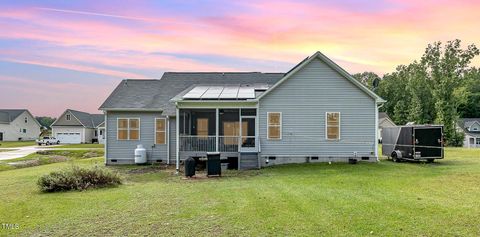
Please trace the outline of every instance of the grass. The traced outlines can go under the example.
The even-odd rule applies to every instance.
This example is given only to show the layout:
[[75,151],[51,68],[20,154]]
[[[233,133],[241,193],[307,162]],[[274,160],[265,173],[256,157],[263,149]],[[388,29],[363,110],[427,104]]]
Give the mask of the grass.
[[61,148],[104,148],[104,144],[66,144],[68,145],[63,145],[52,147],[52,149]]
[[[204,235],[229,236],[285,235],[386,236],[480,236],[480,151],[475,149],[447,148],[446,159],[431,164],[417,163],[395,163],[383,160],[379,163],[341,164],[300,164],[271,167],[257,171],[229,172],[222,178],[194,180],[184,180],[170,171],[148,166],[132,166],[112,167],[123,174],[125,184],[115,188],[90,190],[82,192],[71,192],[42,194],[36,186],[36,181],[41,175],[71,165],[65,162],[0,172],[0,222],[19,224],[19,230],[0,230],[0,235],[83,235],[92,236],[113,235],[174,235],[181,236]],[[71,161],[80,166],[87,167],[103,164],[103,158],[90,158]]]
[[19,149],[0,149],[0,152],[8,152],[17,150]]
[[36,145],[35,141],[1,141],[0,144],[0,148],[11,148],[27,146],[31,146]]
[[39,151],[21,158],[12,159],[6,160],[0,160],[0,171],[24,168],[35,166],[44,165],[54,163],[69,161],[80,159],[90,158],[99,156],[103,156],[104,153],[103,150],[50,150],[46,151]]

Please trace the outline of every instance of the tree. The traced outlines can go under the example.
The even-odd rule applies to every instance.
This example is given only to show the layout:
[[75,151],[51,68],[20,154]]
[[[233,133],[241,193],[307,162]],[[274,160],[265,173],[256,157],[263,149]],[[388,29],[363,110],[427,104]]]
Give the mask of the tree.
[[435,122],[444,125],[444,132],[447,143],[453,143],[455,139],[455,124],[458,118],[457,110],[459,106],[468,96],[461,92],[466,90],[463,87],[465,82],[464,75],[470,70],[469,65],[472,59],[480,53],[479,49],[474,44],[467,46],[467,49],[461,49],[460,46],[461,41],[457,39],[453,41],[448,41],[443,50],[440,42],[436,42],[428,45],[420,62],[427,68],[428,76],[433,82],[433,89],[432,94],[435,101],[434,105],[435,111]]
[[376,73],[372,72],[365,72],[361,73],[357,73],[352,75],[354,78],[363,84],[368,88],[371,90],[373,90],[373,83],[375,80],[379,80],[381,79]]
[[41,117],[35,117],[38,122],[43,126],[49,129],[52,128],[50,127],[52,123],[57,119],[55,118],[44,116]]

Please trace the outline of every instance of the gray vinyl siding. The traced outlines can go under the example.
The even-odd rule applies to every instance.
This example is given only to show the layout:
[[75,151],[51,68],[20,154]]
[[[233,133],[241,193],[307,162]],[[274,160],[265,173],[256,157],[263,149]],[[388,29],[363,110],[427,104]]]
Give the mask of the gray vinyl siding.
[[[74,115],[69,112],[66,112],[57,120],[54,126],[83,126],[75,117]],[[70,114],[70,120],[67,120],[66,117],[67,114]]]
[[[281,84],[260,100],[259,111],[259,132],[262,156],[289,156],[289,163],[294,162],[293,158],[298,157],[304,162],[306,156],[319,156],[320,160],[337,159],[352,157],[356,151],[358,156],[374,157],[375,141],[375,100],[320,60],[316,59]],[[325,138],[325,112],[341,112],[340,121],[341,128],[339,141],[330,141]],[[267,112],[282,112],[282,140],[267,140]]]
[[[149,162],[161,160],[166,163],[167,155],[167,144],[155,144],[155,118],[166,118],[161,113],[151,112],[107,112],[107,133],[106,131],[107,138],[106,142],[107,152],[107,164],[116,164],[110,161],[116,159],[118,164],[130,163],[134,163],[134,150],[138,144],[142,144],[147,151],[147,158]],[[140,140],[117,140],[117,118],[140,118]]]

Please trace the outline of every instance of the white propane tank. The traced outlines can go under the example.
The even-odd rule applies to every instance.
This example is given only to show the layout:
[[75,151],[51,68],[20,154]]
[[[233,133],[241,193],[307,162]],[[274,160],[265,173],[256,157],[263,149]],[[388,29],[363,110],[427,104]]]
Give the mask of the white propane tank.
[[135,164],[145,164],[147,161],[146,149],[142,146],[144,145],[139,144],[135,150],[134,155],[135,153]]

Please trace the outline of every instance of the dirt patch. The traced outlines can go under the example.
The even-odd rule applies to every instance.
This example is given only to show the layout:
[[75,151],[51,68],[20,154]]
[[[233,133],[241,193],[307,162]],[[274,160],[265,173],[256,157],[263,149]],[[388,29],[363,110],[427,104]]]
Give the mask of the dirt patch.
[[69,158],[64,156],[56,155],[52,156],[51,155],[50,160],[53,162],[63,162],[69,160]]
[[95,151],[92,151],[88,152],[82,155],[82,158],[89,158],[102,156],[102,155]]
[[16,168],[22,168],[36,166],[40,165],[40,161],[36,159],[34,160],[29,160],[14,162],[7,163],[7,164],[15,167]]
[[36,154],[43,155],[47,155],[54,154],[50,151],[46,150],[40,150],[42,151],[37,151]]
[[134,168],[127,171],[126,173],[131,174],[138,174],[153,173],[157,173],[161,171],[166,169],[166,167],[158,166],[146,166],[144,167]]

